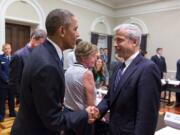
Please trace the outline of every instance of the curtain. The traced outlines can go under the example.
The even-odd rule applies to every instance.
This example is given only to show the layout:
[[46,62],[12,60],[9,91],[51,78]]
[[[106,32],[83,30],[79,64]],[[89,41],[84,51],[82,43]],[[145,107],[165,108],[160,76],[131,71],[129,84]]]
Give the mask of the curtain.
[[96,33],[91,33],[91,43],[92,43],[96,45],[97,45],[98,41],[98,37],[100,36]]
[[140,48],[142,51],[146,51],[147,47],[147,34],[141,36],[141,41]]
[[112,38],[113,38],[110,34],[108,37],[107,35],[107,40],[108,54],[108,64],[107,67],[109,71],[110,68],[111,59],[112,47]]

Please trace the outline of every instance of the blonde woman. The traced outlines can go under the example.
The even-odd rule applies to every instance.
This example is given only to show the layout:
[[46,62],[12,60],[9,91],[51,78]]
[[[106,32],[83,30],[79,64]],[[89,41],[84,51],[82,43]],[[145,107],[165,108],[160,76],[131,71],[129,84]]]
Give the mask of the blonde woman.
[[[94,45],[90,43],[85,41],[81,41],[75,50],[75,54],[77,62],[70,67],[69,67],[65,73],[65,102],[64,100],[65,107],[65,111],[77,111],[85,109],[88,106],[94,106],[95,104],[95,85],[93,75],[91,70],[90,70],[94,65],[97,58],[97,47]],[[83,127],[79,127],[76,131],[67,131],[66,134],[69,135],[92,135],[92,125],[86,124],[84,124]]]

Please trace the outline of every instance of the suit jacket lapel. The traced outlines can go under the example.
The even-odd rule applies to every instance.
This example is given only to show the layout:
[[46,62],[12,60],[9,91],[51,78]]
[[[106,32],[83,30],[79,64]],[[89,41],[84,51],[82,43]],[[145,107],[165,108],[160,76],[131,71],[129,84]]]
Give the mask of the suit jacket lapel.
[[[130,77],[132,73],[134,73],[137,67],[137,64],[141,61],[143,57],[141,55],[140,53],[132,62],[128,67],[122,76],[121,80],[119,81],[122,81],[118,84],[117,89],[114,93],[112,88],[111,95],[112,93],[111,97],[113,97],[111,101],[111,104],[113,104],[113,103],[121,92],[122,88],[126,82],[129,77]],[[112,86],[114,86],[113,84]]]

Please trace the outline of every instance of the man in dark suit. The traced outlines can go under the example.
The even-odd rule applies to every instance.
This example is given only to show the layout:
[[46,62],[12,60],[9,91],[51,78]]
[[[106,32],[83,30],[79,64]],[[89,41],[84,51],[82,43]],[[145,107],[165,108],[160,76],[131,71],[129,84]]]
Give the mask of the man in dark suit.
[[63,104],[65,87],[63,67],[62,66],[62,51],[66,49],[73,49],[76,39],[80,35],[77,31],[78,26],[76,17],[70,12],[66,10],[59,9],[55,9],[49,13],[46,19],[47,38],[43,44],[35,48],[29,56],[26,63],[24,68],[22,77],[21,94],[20,106],[19,111],[16,118],[11,131],[11,135],[59,135],[64,128],[76,130],[79,130],[79,127],[85,123],[90,115],[90,108],[77,112],[73,112],[63,113]]
[[9,115],[10,117],[14,117],[16,116],[14,108],[14,98],[13,94],[10,89],[8,84],[9,80],[9,65],[12,58],[11,55],[11,45],[9,44],[4,44],[2,48],[3,48],[3,52],[5,52],[1,55],[0,56],[0,121],[3,121],[5,114],[5,107],[6,99],[8,99]]
[[31,52],[32,52],[33,48],[34,48],[43,43],[46,37],[46,32],[44,30],[40,29],[37,29],[33,31],[30,36],[30,41],[22,48],[18,50],[14,53],[13,58],[11,61],[10,66],[9,81],[9,85],[11,89],[16,95],[17,104],[18,102],[19,104],[20,87],[22,75],[24,65],[26,61],[26,59]]
[[110,108],[110,135],[154,135],[155,130],[158,116],[159,105],[160,101],[160,86],[161,88],[160,73],[158,67],[150,60],[144,58],[140,53],[139,49],[141,38],[141,33],[140,29],[136,26],[131,24],[121,24],[115,28],[115,48],[119,56],[124,58],[125,63],[117,65],[114,71],[110,80],[108,93],[103,99],[94,111],[94,117],[101,118]]
[[163,78],[163,73],[166,73],[167,71],[165,57],[162,56],[163,50],[163,48],[157,48],[156,51],[156,55],[152,56],[151,59],[158,67],[160,69],[161,73],[161,78]]
[[[180,58],[177,62],[176,67],[177,65],[176,78],[176,79],[180,81]],[[180,93],[176,93],[176,100],[175,107],[180,107]]]

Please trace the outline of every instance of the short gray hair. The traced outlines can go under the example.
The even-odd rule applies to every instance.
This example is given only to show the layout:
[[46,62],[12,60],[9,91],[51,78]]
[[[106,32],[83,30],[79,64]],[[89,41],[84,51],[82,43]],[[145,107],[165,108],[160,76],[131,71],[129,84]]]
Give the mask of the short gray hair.
[[128,38],[132,40],[132,39],[136,39],[137,41],[137,45],[140,46],[141,41],[141,37],[142,33],[140,29],[135,25],[131,24],[121,24],[114,28],[114,31],[121,30],[121,29],[126,30],[127,30],[128,34],[127,32],[128,36]]
[[75,50],[75,54],[77,62],[81,62],[82,61],[82,57],[86,58],[92,54],[98,52],[98,50],[97,46],[89,42],[85,41],[83,41],[79,42],[79,43]]
[[48,35],[54,35],[56,31],[57,31],[60,26],[63,26],[67,28],[70,24],[71,23],[70,19],[73,15],[74,16],[70,11],[63,9],[55,9],[51,11],[48,15],[46,19],[45,26],[46,24],[46,28]]
[[44,38],[45,39],[47,35],[45,31],[46,30],[39,29],[37,29],[33,31],[32,32],[30,36],[32,38],[36,39],[37,40],[41,38]]

